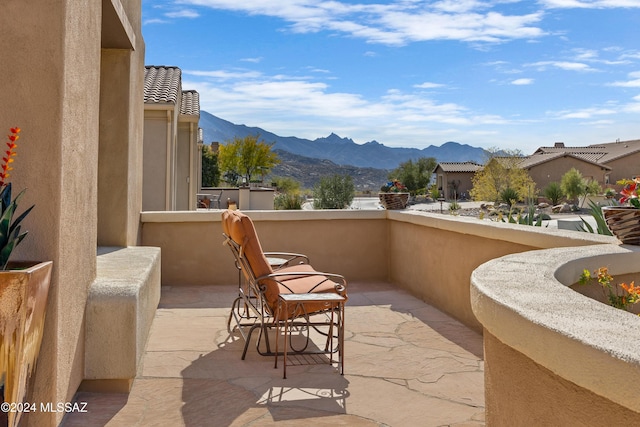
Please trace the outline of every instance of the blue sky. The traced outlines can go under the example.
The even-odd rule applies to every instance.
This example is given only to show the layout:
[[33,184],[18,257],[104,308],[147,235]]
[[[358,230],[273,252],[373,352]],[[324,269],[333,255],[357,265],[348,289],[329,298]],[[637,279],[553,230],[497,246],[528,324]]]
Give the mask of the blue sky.
[[195,89],[200,93],[201,109],[234,123],[260,127],[280,135],[314,139],[334,133],[361,143],[375,140],[388,146],[422,147],[453,141],[485,148],[520,149],[525,155],[561,140],[569,145],[584,145],[640,138],[640,0],[551,0],[529,1],[505,0],[452,0],[432,1],[410,0],[143,0],[143,34],[146,44],[146,65],[175,65],[183,70],[183,89]]

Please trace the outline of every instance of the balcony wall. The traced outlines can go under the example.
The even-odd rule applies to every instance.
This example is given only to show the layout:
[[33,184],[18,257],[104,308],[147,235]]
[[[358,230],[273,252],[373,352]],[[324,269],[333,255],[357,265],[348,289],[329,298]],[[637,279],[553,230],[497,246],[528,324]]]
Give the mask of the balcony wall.
[[578,280],[583,269],[594,270],[605,265],[615,278],[638,276],[640,248],[610,244],[578,248],[558,248],[512,255],[488,262],[473,272],[471,294],[474,312],[484,326],[486,423],[493,426],[525,426],[534,425],[591,426],[636,425],[640,414],[640,396],[637,392],[637,385],[640,381],[640,343],[638,339],[640,317],[582,295],[569,287]]
[[[637,339],[640,318],[591,299],[571,289],[584,267],[592,270],[605,264],[615,276],[631,278],[640,258],[640,249],[619,246],[616,238],[570,231],[482,221],[477,219],[407,211],[250,211],[264,249],[307,253],[317,269],[344,274],[350,282],[389,281],[483,333],[485,350],[485,394],[487,425],[632,425],[640,414],[640,398],[633,387],[640,381],[640,344]],[[238,277],[229,252],[222,244],[220,217],[221,211],[143,213],[143,245],[162,247],[163,285],[209,285],[234,286]]]
[[[342,211],[246,211],[254,222],[264,250],[307,253],[316,269],[343,274],[350,281],[389,281],[453,316],[477,331],[483,330],[473,313],[470,304],[469,284],[472,271],[486,261],[505,255],[543,248],[580,246],[615,241],[611,238],[581,233],[483,221],[477,219],[408,211],[371,211],[346,210]],[[142,214],[142,245],[162,247],[162,281],[164,285],[229,285],[237,282],[238,273],[233,264],[231,252],[222,244],[221,210],[191,212],[146,212]]]

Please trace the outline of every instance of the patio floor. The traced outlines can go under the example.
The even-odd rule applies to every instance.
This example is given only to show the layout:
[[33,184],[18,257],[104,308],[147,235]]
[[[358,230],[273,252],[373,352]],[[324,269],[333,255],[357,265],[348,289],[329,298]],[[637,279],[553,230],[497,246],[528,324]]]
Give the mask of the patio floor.
[[282,378],[281,359],[278,369],[274,369],[274,358],[259,356],[251,345],[245,360],[240,360],[244,342],[236,335],[227,333],[226,324],[229,307],[237,292],[233,287],[163,287],[161,301],[151,331],[140,376],[135,380],[130,394],[77,393],[77,402],[87,402],[88,413],[69,413],[61,425],[65,427],[88,426],[258,426],[311,424],[315,426],[484,426],[484,410],[482,337],[436,309],[386,283],[350,283],[345,319],[345,376],[338,375],[336,368],[326,364],[287,367],[287,380]]

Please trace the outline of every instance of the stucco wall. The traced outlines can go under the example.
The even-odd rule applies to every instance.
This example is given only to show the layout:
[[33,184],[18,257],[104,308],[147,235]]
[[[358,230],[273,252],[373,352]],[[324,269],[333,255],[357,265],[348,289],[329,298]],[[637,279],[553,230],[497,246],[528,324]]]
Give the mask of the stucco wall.
[[145,111],[144,116],[144,146],[143,173],[143,196],[142,209],[146,211],[161,210],[166,210],[167,174],[167,133],[172,130],[168,127],[168,122],[167,111],[163,110],[157,111]]
[[[388,280],[453,316],[480,332],[482,327],[473,314],[470,301],[469,284],[473,270],[486,261],[503,255],[541,248],[590,245],[604,242],[603,237],[568,231],[484,221],[476,219],[412,211],[245,211],[253,219],[264,250],[295,252],[309,255],[313,266],[320,270],[342,274],[350,281]],[[230,251],[222,245],[220,218],[221,211],[199,211],[195,212],[146,212],[142,214],[144,245],[161,247],[163,256],[163,285],[237,284],[237,272],[234,268]]]
[[[386,226],[384,212],[361,212],[357,215],[316,212],[251,211],[247,213],[253,220],[264,251],[280,251],[302,253],[309,256],[314,267],[319,270],[344,275],[349,280],[387,280]],[[234,266],[231,252],[223,243],[221,223],[221,210],[191,212],[143,212],[143,245],[162,247],[162,284],[167,285],[228,285],[237,283],[238,273]]]
[[580,171],[583,177],[597,180],[600,185],[604,185],[605,170],[600,166],[583,161],[570,156],[555,159],[535,166],[529,169],[529,174],[535,183],[539,194],[552,182],[560,183],[563,175],[568,172],[571,168],[575,168]]
[[[107,168],[121,169],[131,183],[121,195],[126,213],[117,227],[128,230],[118,235],[135,241],[137,237],[140,193],[135,180],[136,172],[128,176],[128,169],[136,166],[137,149],[130,150],[128,159],[112,164],[109,156],[100,157],[100,119],[109,119],[109,115],[100,115],[101,52],[103,36],[102,31],[102,1],[3,0],[2,4],[0,50],[6,60],[0,62],[0,91],[4,100],[0,105],[0,136],[12,125],[23,128],[11,180],[16,189],[28,188],[22,207],[35,203],[36,207],[23,224],[30,234],[15,252],[14,259],[52,260],[54,264],[42,345],[30,402],[69,402],[82,379],[84,330],[83,323],[87,290],[96,276],[96,249],[98,230],[98,171]],[[127,87],[116,85],[110,88],[122,101],[121,109],[131,114],[125,122],[116,119],[116,124],[127,128],[125,139],[133,145],[141,139],[141,81],[136,80]],[[140,32],[140,0],[104,0],[109,11],[115,3],[121,13],[126,13],[127,29],[134,38],[129,64],[134,68],[143,63],[144,43]],[[64,414],[38,412],[25,418],[22,425],[56,426]],[[128,74],[134,80],[141,76],[139,69]],[[125,33],[122,23],[116,22],[112,29],[120,27],[120,36]],[[140,104],[139,113],[131,112],[131,105]],[[123,135],[118,130],[111,135]]]
[[561,426],[565,427],[600,426],[604,427],[637,425],[640,414],[613,402],[579,386],[563,378],[500,341],[486,330],[484,336],[486,424],[493,427]]

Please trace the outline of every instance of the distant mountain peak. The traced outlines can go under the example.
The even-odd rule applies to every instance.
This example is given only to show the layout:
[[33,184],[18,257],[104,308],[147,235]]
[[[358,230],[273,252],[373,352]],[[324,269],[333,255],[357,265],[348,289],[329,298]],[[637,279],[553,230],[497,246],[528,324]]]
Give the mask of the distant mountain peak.
[[298,138],[293,136],[283,137],[257,127],[251,127],[243,125],[237,125],[217,117],[205,111],[201,111],[200,118],[200,126],[203,130],[205,142],[217,141],[223,144],[235,137],[242,138],[246,136],[259,134],[261,139],[269,143],[274,143],[273,148],[308,157],[319,159],[328,159],[339,165],[350,165],[360,167],[369,167],[388,170],[394,169],[404,162],[424,157],[432,157],[441,162],[457,162],[474,161],[481,164],[486,158],[486,152],[481,148],[449,141],[439,146],[431,145],[422,149],[414,148],[388,147],[374,140],[363,144],[357,144],[350,138],[343,138],[333,132],[328,137],[312,140]]
[[349,143],[350,144],[355,144],[355,143],[352,139],[348,138],[344,138],[332,132],[329,136],[322,138],[318,138],[313,141],[319,143],[341,144]]

